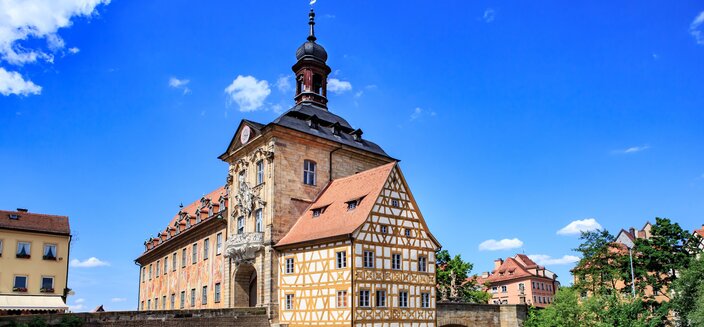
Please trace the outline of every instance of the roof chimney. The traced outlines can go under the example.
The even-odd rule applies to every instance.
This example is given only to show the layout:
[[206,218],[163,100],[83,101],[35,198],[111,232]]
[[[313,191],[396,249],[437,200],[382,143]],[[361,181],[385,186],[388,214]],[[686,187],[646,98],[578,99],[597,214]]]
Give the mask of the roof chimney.
[[499,258],[494,261],[494,268],[495,270],[499,268],[503,263],[503,259],[501,258]]
[[637,236],[635,232],[635,228],[634,227],[630,227],[629,230],[630,234],[635,238],[637,238]]
[[17,211],[20,212],[26,212],[24,213],[28,212],[28,209],[24,208],[17,208]]

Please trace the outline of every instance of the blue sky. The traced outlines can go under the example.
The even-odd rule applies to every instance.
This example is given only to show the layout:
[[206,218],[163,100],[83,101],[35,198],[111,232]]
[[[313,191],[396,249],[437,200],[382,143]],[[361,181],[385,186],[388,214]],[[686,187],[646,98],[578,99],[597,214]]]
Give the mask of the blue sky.
[[[491,269],[494,258],[523,253],[535,256],[568,283],[578,236],[556,233],[576,220],[588,227],[599,224],[615,233],[621,228],[638,227],[657,216],[671,218],[690,230],[704,223],[704,5],[699,1],[539,2],[485,1],[397,2],[320,0],[316,4],[318,41],[328,50],[336,90],[330,97],[330,110],[346,118],[400,162],[429,226],[445,248],[474,263],[476,273]],[[143,250],[142,242],[162,229],[181,204],[193,201],[225,182],[227,166],[218,160],[242,118],[267,123],[293,104],[291,71],[295,50],[306,38],[308,1],[249,2],[125,1],[75,0],[60,4],[42,0],[32,15],[13,0],[0,3],[0,177],[0,209],[27,207],[29,211],[69,215],[75,239],[70,257],[81,261],[70,269],[70,285],[77,293],[68,300],[76,312],[104,304],[109,311],[136,308],[138,270],[133,261]],[[52,20],[63,16],[70,24]]]

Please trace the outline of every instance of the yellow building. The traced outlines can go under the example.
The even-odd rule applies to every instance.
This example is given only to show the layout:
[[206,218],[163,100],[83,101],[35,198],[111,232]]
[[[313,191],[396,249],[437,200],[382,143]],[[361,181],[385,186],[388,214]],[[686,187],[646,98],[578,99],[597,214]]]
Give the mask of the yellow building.
[[16,211],[0,211],[0,315],[9,315],[44,312],[63,312],[68,308],[65,303],[67,292],[68,268],[71,236],[68,217],[61,216],[31,213],[23,208]]
[[224,243],[227,237],[226,222],[223,216],[227,207],[227,193],[225,187],[221,187],[198,200],[181,208],[164,230],[145,242],[145,251],[135,262],[140,265],[139,298],[139,310],[209,309],[225,307],[222,295],[224,261],[223,257]]

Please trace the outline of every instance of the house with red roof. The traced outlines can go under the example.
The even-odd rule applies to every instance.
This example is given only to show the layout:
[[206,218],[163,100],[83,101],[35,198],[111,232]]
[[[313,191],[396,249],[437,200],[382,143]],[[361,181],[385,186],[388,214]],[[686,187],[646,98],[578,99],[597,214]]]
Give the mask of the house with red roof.
[[482,285],[490,294],[489,304],[526,304],[538,307],[545,307],[552,303],[555,294],[560,284],[555,273],[536,263],[524,254],[518,254],[504,260],[500,258],[494,261],[494,270],[484,273],[480,276],[474,276],[472,277],[478,285]]

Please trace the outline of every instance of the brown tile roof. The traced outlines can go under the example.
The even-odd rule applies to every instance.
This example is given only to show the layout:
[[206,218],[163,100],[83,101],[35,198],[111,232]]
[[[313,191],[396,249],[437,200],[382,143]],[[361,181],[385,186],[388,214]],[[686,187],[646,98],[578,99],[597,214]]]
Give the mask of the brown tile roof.
[[[43,214],[29,212],[9,211],[0,210],[0,229],[9,229],[30,231],[52,233],[70,235],[70,230],[68,218],[67,216],[63,216]],[[11,214],[19,216],[19,219],[10,219]]]
[[[287,234],[278,242],[276,246],[288,245],[310,241],[323,239],[351,234],[365,222],[385,184],[391,172],[396,166],[396,161],[354,175],[334,180],[328,184],[318,197],[301,216]],[[355,209],[348,210],[347,202],[361,199]],[[313,209],[322,209],[319,217],[313,217]]]

